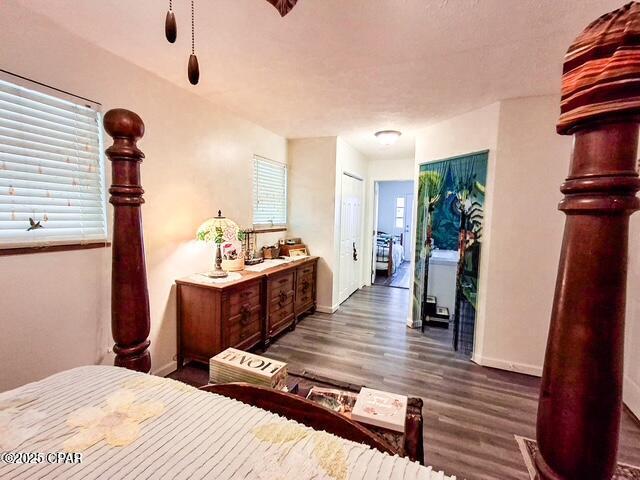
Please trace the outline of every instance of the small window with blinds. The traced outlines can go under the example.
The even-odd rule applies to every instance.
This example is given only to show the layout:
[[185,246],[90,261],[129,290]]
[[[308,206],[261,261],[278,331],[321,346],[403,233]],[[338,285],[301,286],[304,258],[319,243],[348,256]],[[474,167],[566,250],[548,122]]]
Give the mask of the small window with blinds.
[[287,168],[285,164],[277,162],[258,156],[254,156],[253,203],[253,220],[254,226],[263,228],[280,227],[285,227],[287,222]]
[[107,230],[101,128],[99,106],[29,81],[0,72],[0,249],[8,249],[65,245],[78,245],[107,242]]

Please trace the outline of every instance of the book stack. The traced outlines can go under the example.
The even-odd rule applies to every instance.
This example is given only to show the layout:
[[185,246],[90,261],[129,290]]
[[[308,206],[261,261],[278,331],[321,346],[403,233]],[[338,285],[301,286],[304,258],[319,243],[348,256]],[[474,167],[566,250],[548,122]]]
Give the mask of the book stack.
[[351,418],[356,421],[367,424],[395,431],[401,432],[405,432],[405,425],[407,406],[407,397],[382,391],[362,387],[351,413]]
[[278,389],[283,389],[286,387],[287,375],[287,364],[285,363],[236,349],[229,348],[210,359],[210,382],[218,384],[223,383],[244,382],[268,387]]

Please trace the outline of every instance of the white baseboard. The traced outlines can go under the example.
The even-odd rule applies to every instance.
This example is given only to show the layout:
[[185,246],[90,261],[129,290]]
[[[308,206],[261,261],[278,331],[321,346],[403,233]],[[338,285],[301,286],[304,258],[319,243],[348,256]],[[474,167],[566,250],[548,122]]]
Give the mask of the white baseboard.
[[416,329],[420,329],[422,326],[422,321],[420,320],[414,322],[412,317],[411,315],[407,318],[406,323],[409,328]]
[[318,305],[315,310],[321,313],[331,314],[335,313],[338,309],[340,305],[328,306]]
[[542,366],[532,365],[507,361],[508,360],[490,358],[473,354],[471,360],[479,365],[494,368],[541,377],[542,375]]
[[165,365],[157,369],[156,369],[151,372],[152,374],[157,376],[164,377],[170,373],[171,373],[177,369],[177,362],[175,361],[171,361]]
[[623,394],[623,400],[625,404],[637,418],[640,418],[640,385],[634,381],[629,377],[625,375],[624,379]]

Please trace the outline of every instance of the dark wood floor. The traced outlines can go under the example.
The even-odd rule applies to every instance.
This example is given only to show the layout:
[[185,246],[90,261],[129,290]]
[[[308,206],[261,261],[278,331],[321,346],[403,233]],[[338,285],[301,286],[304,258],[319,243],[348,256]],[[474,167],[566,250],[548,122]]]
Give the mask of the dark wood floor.
[[409,261],[404,261],[398,266],[394,275],[388,277],[381,271],[377,272],[375,281],[374,282],[375,285],[395,287],[408,289],[410,285],[411,273]]
[[[428,336],[406,327],[408,294],[406,290],[373,286],[358,291],[333,315],[317,313],[302,320],[294,331],[283,336],[270,346],[266,355],[289,362],[296,369],[309,371],[342,380],[424,398],[424,430],[426,462],[461,479],[476,480],[528,479],[522,459],[514,439],[514,434],[534,438],[539,379],[528,376],[481,367],[450,351],[448,331],[432,329]],[[622,430],[620,460],[635,465],[640,465],[640,429],[625,411]]]

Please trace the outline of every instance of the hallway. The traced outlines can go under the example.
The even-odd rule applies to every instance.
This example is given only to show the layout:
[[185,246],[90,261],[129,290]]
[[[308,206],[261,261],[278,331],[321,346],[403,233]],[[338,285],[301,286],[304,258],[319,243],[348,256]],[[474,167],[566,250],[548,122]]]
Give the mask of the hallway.
[[[266,352],[268,356],[289,362],[292,370],[305,370],[327,377],[423,398],[425,453],[426,463],[467,480],[488,480],[529,479],[513,434],[534,438],[535,422],[539,380],[533,377],[481,367],[452,352],[445,338],[429,338],[406,326],[408,296],[406,290],[374,286],[359,290],[332,315],[317,313],[303,319],[294,331],[278,339]],[[619,461],[640,465],[640,427],[624,412]]]
[[411,261],[403,261],[397,268],[395,274],[389,277],[382,272],[377,272],[374,284],[375,285],[409,289],[411,277]]

